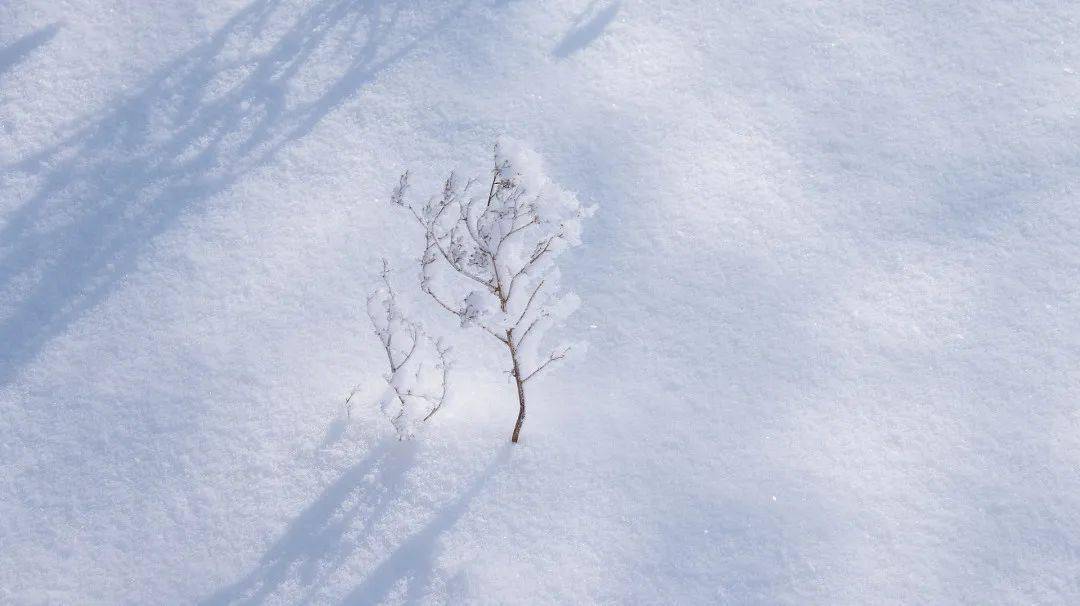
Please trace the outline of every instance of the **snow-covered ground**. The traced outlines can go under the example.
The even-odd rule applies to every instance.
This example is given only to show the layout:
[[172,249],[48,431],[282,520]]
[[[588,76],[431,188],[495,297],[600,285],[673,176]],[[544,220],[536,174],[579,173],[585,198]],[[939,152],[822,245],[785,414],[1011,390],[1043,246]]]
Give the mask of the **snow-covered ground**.
[[[910,2],[522,0],[6,0],[0,3],[0,604],[201,603],[1071,604],[1080,601],[1080,6],[1072,2]],[[422,187],[454,168],[482,173],[499,133],[531,143],[560,184],[601,209],[585,228],[584,245],[563,255],[563,281],[583,299],[564,334],[592,342],[587,355],[531,384],[532,406],[520,445],[507,444],[516,409],[499,351],[476,335],[458,339],[454,400],[415,441],[400,443],[374,406],[384,362],[364,310],[380,257],[415,258],[422,236],[386,202],[404,168]],[[345,417],[341,399],[358,382],[366,400]]]

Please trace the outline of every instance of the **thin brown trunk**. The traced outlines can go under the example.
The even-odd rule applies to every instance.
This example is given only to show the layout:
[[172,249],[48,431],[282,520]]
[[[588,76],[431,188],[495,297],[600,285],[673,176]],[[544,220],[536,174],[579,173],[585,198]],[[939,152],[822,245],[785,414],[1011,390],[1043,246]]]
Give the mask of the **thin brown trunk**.
[[516,348],[513,341],[512,328],[507,331],[507,344],[510,352],[512,363],[512,373],[516,383],[519,405],[519,412],[512,435],[511,443],[518,443],[521,430],[525,419],[526,411],[526,405],[524,389],[524,381],[522,376]]

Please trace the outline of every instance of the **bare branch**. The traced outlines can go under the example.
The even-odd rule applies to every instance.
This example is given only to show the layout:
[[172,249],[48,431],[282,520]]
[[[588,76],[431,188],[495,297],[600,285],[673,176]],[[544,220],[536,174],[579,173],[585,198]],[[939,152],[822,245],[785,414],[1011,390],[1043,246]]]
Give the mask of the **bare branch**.
[[351,402],[353,398],[360,388],[360,384],[356,384],[351,390],[347,396],[344,401],[344,407],[346,412],[347,418],[351,418]]
[[520,315],[515,323],[515,326],[519,325],[524,319],[537,295],[543,287],[545,281],[541,280],[533,291]]
[[550,354],[547,360],[534,370],[522,379],[522,382],[526,382],[542,371],[552,363],[564,359],[570,350],[570,347],[566,347],[560,352]]
[[432,237],[431,241],[449,266],[460,274],[477,282],[489,289],[495,288],[490,282],[468,271],[463,267],[453,261],[447,251],[442,246],[438,237]]
[[492,252],[487,249],[482,237],[478,231],[478,219],[473,219],[471,215],[474,205],[471,200],[470,202],[460,207],[460,216],[461,222],[465,225],[467,233],[476,245],[477,248],[487,254],[488,256],[492,256]]
[[410,360],[417,349],[419,341],[419,329],[414,325],[410,325],[410,336],[412,341],[410,349],[404,358],[396,366],[392,366],[392,371],[396,371],[401,368]]
[[409,171],[405,171],[399,178],[399,183],[391,195],[391,203],[400,206],[407,207],[408,205],[405,200],[405,196],[409,186]]
[[488,327],[482,326],[483,329],[494,337],[501,342],[508,345],[512,342],[509,339],[500,335],[496,332]]
[[465,313],[463,309],[457,309],[444,302],[431,288],[430,285],[422,285],[422,291],[429,295],[433,299],[442,307],[451,313],[459,317],[463,317]]
[[537,244],[536,249],[529,259],[522,266],[511,278],[508,292],[512,293],[515,283],[521,276],[526,275],[531,268],[535,265],[544,254],[550,252],[553,241],[561,236],[561,234],[556,234]]
[[518,339],[515,345],[520,348],[535,326],[537,326],[541,321],[550,317],[550,314],[542,313],[532,322],[530,324]]
[[440,360],[439,366],[442,370],[441,387],[441,392],[437,401],[429,412],[422,420],[423,423],[430,419],[444,404],[448,394],[449,374],[450,363],[448,357],[450,348],[444,345],[441,340],[436,340],[434,344]]
[[500,173],[500,169],[497,163],[493,172],[492,182],[490,186],[485,208],[487,209],[491,207],[491,204],[495,196],[496,190],[496,186]]
[[[513,227],[504,235],[500,239],[492,256],[495,257],[500,253],[503,245],[509,238],[533,225],[539,224],[539,218],[534,215],[528,222],[517,227]],[[516,225],[516,217],[514,222]]]

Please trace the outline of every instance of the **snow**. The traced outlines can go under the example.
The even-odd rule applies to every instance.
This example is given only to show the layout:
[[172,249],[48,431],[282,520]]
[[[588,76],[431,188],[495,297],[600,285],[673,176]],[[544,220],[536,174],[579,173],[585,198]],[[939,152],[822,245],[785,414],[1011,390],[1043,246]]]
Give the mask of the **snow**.
[[[348,0],[6,1],[0,13],[0,603],[1077,603],[1080,595],[1080,215],[1076,198],[1080,170],[1080,11],[1062,2],[868,3],[551,0],[352,1]],[[453,398],[413,441],[399,442],[377,406],[385,360],[364,310],[381,258],[409,259],[424,242],[387,199],[406,168],[418,183],[436,183],[450,170],[484,166],[500,134],[535,148],[555,183],[600,209],[583,228],[582,244],[560,256],[562,282],[582,302],[561,336],[590,341],[588,353],[530,384],[532,405],[519,446],[507,444],[517,408],[500,353],[479,335],[459,335]],[[360,403],[346,419],[342,400],[358,382]]]

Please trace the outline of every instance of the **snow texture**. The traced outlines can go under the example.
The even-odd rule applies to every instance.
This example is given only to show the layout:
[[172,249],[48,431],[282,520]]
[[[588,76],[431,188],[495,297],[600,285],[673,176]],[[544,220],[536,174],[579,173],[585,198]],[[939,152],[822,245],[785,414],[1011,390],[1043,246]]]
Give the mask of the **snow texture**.
[[[1061,1],[912,2],[512,0],[6,0],[0,3],[0,604],[293,604],[297,603],[654,604],[1080,604],[1080,6]],[[363,305],[381,258],[408,259],[424,248],[422,233],[387,200],[405,168],[418,185],[484,169],[500,134],[535,148],[553,182],[599,210],[559,261],[563,285],[580,296],[580,307],[556,336],[589,340],[588,354],[530,385],[530,414],[520,445],[506,443],[516,404],[501,356],[477,331],[457,331],[453,398],[415,440],[400,441],[377,407],[386,361]],[[357,405],[347,418],[341,400],[358,381]],[[427,307],[415,319],[431,326],[440,310]]]

